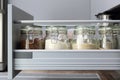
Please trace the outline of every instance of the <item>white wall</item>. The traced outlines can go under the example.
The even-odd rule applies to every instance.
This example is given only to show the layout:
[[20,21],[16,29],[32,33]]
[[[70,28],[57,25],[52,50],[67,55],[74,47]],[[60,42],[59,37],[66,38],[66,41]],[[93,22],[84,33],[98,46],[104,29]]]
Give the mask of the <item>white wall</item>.
[[96,17],[94,15],[107,10],[119,4],[120,4],[120,0],[91,0],[91,19],[96,19]]
[[84,19],[87,20],[85,19],[90,19],[90,0],[12,0],[12,3],[16,6],[24,10],[25,11],[26,11],[35,17],[35,19],[46,20],[46,19],[49,20],[54,19],[54,20],[58,19],[62,20],[66,19],[67,20],[77,20],[82,19],[80,20]]

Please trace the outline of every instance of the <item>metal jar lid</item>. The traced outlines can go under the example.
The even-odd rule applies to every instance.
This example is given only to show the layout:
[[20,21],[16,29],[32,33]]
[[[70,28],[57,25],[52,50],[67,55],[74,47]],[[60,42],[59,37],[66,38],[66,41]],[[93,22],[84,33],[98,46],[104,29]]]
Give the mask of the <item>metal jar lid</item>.
[[58,33],[61,34],[67,34],[67,31],[66,26],[57,26],[58,28]]
[[23,34],[33,33],[33,27],[32,27],[28,25],[26,26],[25,26],[20,29],[22,35]]
[[102,34],[112,34],[112,28],[110,27],[103,27],[99,29],[99,33]]
[[33,30],[34,34],[42,34],[42,26],[39,26],[33,25]]
[[74,30],[74,33],[75,35],[80,34],[84,34],[84,33],[88,32],[89,28],[87,26],[83,25],[78,25],[80,26],[76,26]]
[[47,26],[46,29],[46,33],[47,35],[53,33],[58,33],[58,28],[54,26]]

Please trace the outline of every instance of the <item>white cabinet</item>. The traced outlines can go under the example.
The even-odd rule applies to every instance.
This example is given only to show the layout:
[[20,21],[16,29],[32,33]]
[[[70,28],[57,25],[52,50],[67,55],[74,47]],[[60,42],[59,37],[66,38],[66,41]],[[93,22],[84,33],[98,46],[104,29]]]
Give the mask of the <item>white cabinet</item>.
[[[20,29],[21,25],[25,25],[31,23],[38,23],[41,25],[50,24],[68,25],[72,25],[83,23],[87,23],[112,22],[120,22],[119,20],[115,21],[116,20],[103,21],[91,20],[87,20],[85,19],[90,19],[90,7],[89,3],[91,3],[87,0],[84,0],[83,3],[79,2],[81,0],[74,0],[77,3],[73,4],[73,0],[68,0],[64,0],[64,2],[62,2],[59,0],[52,0],[55,2],[53,3],[52,4],[51,0],[48,0],[51,2],[46,3],[46,0],[40,0],[44,2],[40,3],[37,3],[38,0],[37,1],[33,0],[31,0],[24,2],[26,0],[14,0],[13,4],[15,3],[16,6],[19,7],[24,10],[23,11],[13,6],[10,4],[8,7],[8,75],[9,79],[12,79],[14,74],[14,70],[120,70],[120,50],[74,50],[65,50],[67,51],[61,50],[52,51],[42,50],[21,50],[16,48],[16,44],[20,38],[19,37],[20,35],[18,34]],[[45,20],[41,21],[41,19],[63,19],[61,20],[52,20],[54,21],[49,20]],[[30,20],[32,19],[31,15],[33,15],[35,20]],[[14,20],[20,22],[18,23],[14,23]],[[36,2],[36,4],[34,4],[34,6],[32,1]],[[63,20],[65,19],[70,19],[68,20]],[[77,19],[81,19],[82,20],[77,20]],[[84,6],[88,6],[87,8]],[[28,11],[26,12],[28,13],[24,12],[25,11]],[[45,6],[48,5],[50,6]]]

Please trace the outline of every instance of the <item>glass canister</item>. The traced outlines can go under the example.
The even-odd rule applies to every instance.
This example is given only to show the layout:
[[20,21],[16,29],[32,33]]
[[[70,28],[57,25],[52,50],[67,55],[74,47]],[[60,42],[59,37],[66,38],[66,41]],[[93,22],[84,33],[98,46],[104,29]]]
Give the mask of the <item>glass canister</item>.
[[47,27],[46,32],[46,36],[45,45],[45,49],[57,50],[62,49],[69,49],[70,48],[70,44],[67,37],[67,30],[65,26],[49,26],[51,27]]
[[45,43],[42,33],[42,27],[40,26],[34,26],[33,32],[34,36],[34,49],[44,49],[45,45]]
[[78,49],[76,50],[83,49],[97,49],[96,42],[95,33],[95,29],[91,27],[92,28],[88,27],[84,26],[86,25],[79,25],[81,26],[76,26],[74,32],[74,39],[72,41],[72,49]]
[[118,42],[117,48],[120,49],[120,23],[116,25],[117,29],[117,44]]
[[34,41],[33,34],[34,36],[33,32],[33,28],[31,26],[27,25],[27,26],[21,28],[20,33],[21,31],[20,44],[21,49],[34,49]]
[[109,25],[107,26],[100,26],[99,31],[101,44],[100,48],[103,49],[113,49],[113,40],[112,29]]
[[119,40],[118,36],[119,38],[119,25],[117,24],[113,24],[112,27],[113,39],[113,49],[118,49],[119,42],[118,38]]

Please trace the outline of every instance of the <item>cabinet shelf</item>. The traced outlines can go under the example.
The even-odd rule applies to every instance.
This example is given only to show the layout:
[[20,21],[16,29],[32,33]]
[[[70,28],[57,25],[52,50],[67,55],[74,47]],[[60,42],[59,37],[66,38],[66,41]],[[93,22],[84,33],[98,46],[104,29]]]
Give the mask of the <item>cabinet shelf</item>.
[[23,24],[36,23],[43,25],[78,25],[84,23],[102,23],[106,22],[111,23],[120,23],[120,20],[18,20],[13,22],[16,24]]
[[[12,80],[15,70],[120,70],[120,51],[119,49],[107,50],[45,50],[29,49],[31,50],[16,49],[17,47],[17,43],[18,43],[20,39],[19,37],[20,35],[18,34],[20,29],[22,25],[21,24],[25,25],[28,24],[32,24],[34,23],[42,25],[78,25],[83,23],[88,24],[93,23],[97,24],[95,23],[120,23],[120,20],[30,20],[34,17],[17,8],[11,5],[9,5],[8,8],[8,47],[8,78]],[[19,17],[18,15],[19,13]],[[15,20],[17,21],[14,21]],[[17,24],[19,25],[16,25]]]
[[103,53],[101,52],[109,52],[107,53],[112,52],[114,53],[115,52],[120,52],[120,49],[116,49],[102,50],[95,50],[97,49],[93,50],[95,49],[91,50],[46,50],[32,49],[27,50],[23,49],[15,49],[14,52],[57,52],[55,53],[60,52],[66,52],[64,53],[69,52],[67,53],[71,52],[75,52],[73,53],[80,52],[95,52],[95,53],[99,52]]

